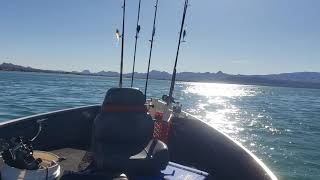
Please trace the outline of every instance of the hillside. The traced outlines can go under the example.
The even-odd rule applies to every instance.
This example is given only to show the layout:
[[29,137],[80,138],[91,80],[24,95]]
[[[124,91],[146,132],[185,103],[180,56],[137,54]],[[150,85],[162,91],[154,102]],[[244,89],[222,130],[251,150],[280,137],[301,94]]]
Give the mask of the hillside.
[[[227,74],[220,71],[216,73],[204,72],[206,73],[185,72],[181,72],[177,74],[177,80],[184,81],[207,82],[217,82],[228,83],[243,84],[254,85],[277,86],[287,87],[310,88],[315,88],[320,89],[320,72],[304,72],[284,73],[280,74],[260,75],[237,75]],[[32,72],[55,73],[73,74],[82,75],[104,76],[111,77],[118,77],[120,73],[111,71],[104,71],[93,73],[88,70],[84,70],[81,72],[72,71],[72,72],[61,71],[43,70],[30,67],[26,67],[9,63],[4,63],[0,65],[0,71],[11,71]],[[152,79],[162,79],[167,80],[171,79],[171,74],[164,71],[160,71],[152,70],[149,77]],[[135,73],[135,78],[142,79],[146,77],[146,73],[139,73]],[[130,78],[132,73],[128,73],[123,76],[129,78]]]

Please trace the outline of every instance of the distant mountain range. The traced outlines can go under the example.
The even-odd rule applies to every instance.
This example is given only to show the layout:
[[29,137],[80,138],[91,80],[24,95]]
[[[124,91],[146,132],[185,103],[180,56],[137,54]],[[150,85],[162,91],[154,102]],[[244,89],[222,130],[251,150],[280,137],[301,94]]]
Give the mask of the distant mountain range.
[[[239,84],[256,85],[275,86],[288,87],[309,88],[313,88],[320,89],[320,72],[304,72],[284,73],[280,74],[260,75],[237,75],[227,74],[220,71],[216,73],[204,72],[206,73],[185,72],[181,72],[177,74],[177,80],[183,81],[206,82],[215,82],[230,83]],[[31,72],[54,73],[65,74],[88,75],[97,76],[118,77],[120,73],[111,71],[103,71],[95,73],[90,72],[89,70],[85,70],[81,72],[74,71],[70,72],[63,71],[43,70],[30,67],[26,67],[9,63],[4,63],[0,65],[0,71],[12,71]],[[151,70],[149,77],[152,79],[162,79],[167,80],[171,79],[171,74],[165,71],[161,71]],[[139,73],[135,73],[135,77],[141,79],[146,78],[146,73]],[[123,75],[128,78],[131,77],[131,72]]]

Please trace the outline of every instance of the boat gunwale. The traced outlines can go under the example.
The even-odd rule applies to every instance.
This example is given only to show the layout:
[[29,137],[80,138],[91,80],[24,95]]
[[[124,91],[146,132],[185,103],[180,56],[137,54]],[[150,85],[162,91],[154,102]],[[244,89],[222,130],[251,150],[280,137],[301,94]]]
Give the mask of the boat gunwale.
[[269,169],[267,165],[266,165],[253,153],[238,141],[234,139],[225,133],[215,127],[214,127],[207,122],[187,112],[183,111],[181,112],[184,113],[186,117],[190,116],[191,117],[194,119],[199,121],[205,124],[216,131],[221,134],[225,137],[230,140],[239,147],[251,156],[258,164],[266,173],[272,180],[278,180],[278,179],[273,172]]
[[92,105],[82,106],[69,108],[57,110],[52,111],[43,113],[36,114],[28,116],[18,118],[10,120],[4,121],[5,122],[0,122],[0,128],[3,127],[21,122],[26,121],[33,118],[37,118],[41,119],[41,117],[45,117],[45,116],[53,114],[57,114],[71,111],[76,110],[86,109],[88,108],[99,107],[102,105],[98,104],[94,104]]

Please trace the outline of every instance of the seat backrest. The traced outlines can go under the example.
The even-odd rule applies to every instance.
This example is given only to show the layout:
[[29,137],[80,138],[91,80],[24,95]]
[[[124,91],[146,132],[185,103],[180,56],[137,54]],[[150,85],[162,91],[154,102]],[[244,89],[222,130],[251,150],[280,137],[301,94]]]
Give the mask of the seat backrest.
[[146,101],[144,94],[140,91],[136,89],[130,88],[112,88],[107,91],[103,104],[103,106],[113,105],[117,105],[126,106],[124,105],[131,106],[144,106]]
[[148,143],[152,139],[153,129],[153,121],[151,117],[148,113],[145,105],[146,99],[142,92],[136,89],[128,88],[112,88],[107,92],[100,112],[94,121],[93,130],[93,143],[97,143],[99,147],[121,146],[119,153],[123,152],[124,153],[129,155],[134,154],[142,150]]

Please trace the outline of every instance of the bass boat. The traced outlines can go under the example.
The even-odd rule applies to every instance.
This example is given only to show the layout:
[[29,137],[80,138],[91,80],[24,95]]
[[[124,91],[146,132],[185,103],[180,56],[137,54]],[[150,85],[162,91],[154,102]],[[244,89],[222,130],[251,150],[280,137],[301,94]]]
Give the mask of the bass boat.
[[[247,149],[224,133],[192,115],[182,110],[180,104],[174,100],[173,93],[176,76],[176,69],[180,46],[185,37],[184,24],[189,0],[185,0],[184,9],[176,57],[169,94],[162,97],[146,98],[148,81],[148,74],[144,93],[137,89],[131,87],[127,88],[122,87],[123,48],[124,43],[125,1],[124,0],[123,9],[123,25],[122,34],[117,30],[118,37],[122,39],[121,63],[119,87],[108,89],[102,104],[55,111],[7,121],[0,123],[0,171],[2,180],[45,180],[50,179],[73,180],[89,180],[96,179],[107,180],[146,179],[150,180],[159,179],[178,179],[199,180],[203,179],[224,180],[276,180],[277,178],[263,162]],[[155,7],[155,14],[148,67],[149,71],[158,5],[158,0]],[[141,0],[139,2],[138,19],[136,33],[136,42],[140,31],[139,18]],[[134,73],[134,65],[131,84],[133,87]],[[136,54],[137,42],[134,49]]]

